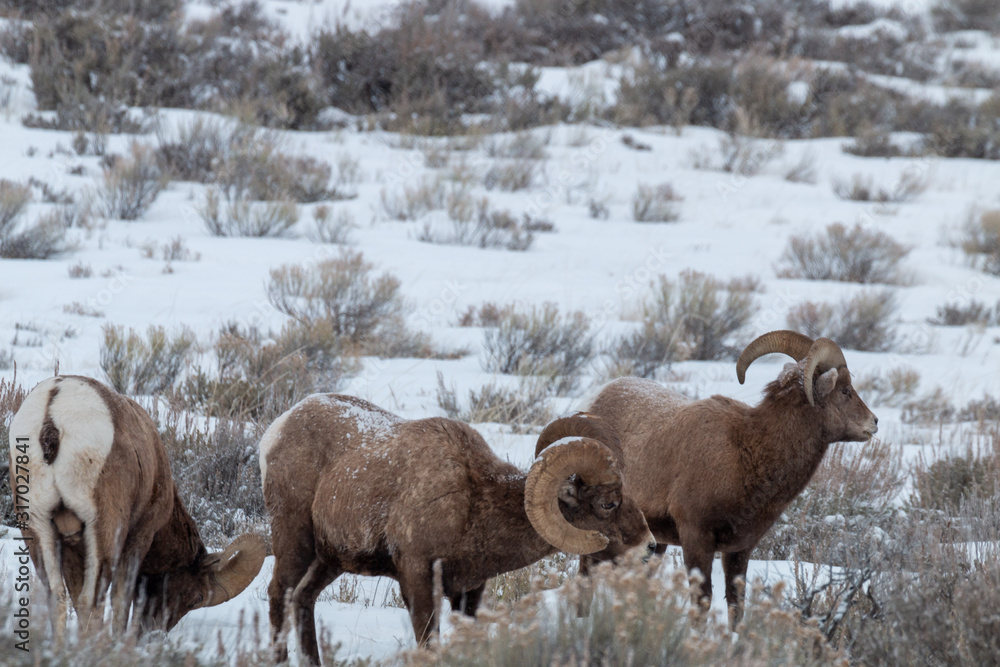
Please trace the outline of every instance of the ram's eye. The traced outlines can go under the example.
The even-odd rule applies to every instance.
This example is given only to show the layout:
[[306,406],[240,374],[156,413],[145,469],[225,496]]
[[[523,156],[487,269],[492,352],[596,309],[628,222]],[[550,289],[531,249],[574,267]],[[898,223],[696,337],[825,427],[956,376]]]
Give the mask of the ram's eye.
[[849,396],[850,394],[850,389],[845,387],[845,388],[842,389],[842,394],[846,396]]
[[618,502],[606,502],[601,505],[602,509],[609,511],[613,510],[614,509],[618,506]]

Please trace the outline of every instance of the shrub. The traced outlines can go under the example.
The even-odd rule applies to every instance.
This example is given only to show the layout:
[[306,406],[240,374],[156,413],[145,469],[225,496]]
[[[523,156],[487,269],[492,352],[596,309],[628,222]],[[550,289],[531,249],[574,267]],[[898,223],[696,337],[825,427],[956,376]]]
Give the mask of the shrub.
[[[411,651],[402,656],[404,664],[418,666],[487,664],[502,667],[527,664],[688,665],[747,664],[781,664],[814,665],[834,664],[839,655],[815,628],[802,623],[798,615],[786,608],[780,583],[767,595],[760,586],[751,587],[744,629],[735,637],[717,616],[701,619],[689,607],[691,592],[686,573],[679,569],[670,577],[630,564],[614,567],[607,562],[594,569],[590,578],[571,578],[558,592],[544,592],[545,581],[534,584],[532,591],[505,609],[482,613],[484,622],[458,621],[448,642],[434,645],[429,651]],[[581,606],[586,598],[592,598],[587,613],[580,615]],[[554,572],[546,579],[553,581],[557,576]]]
[[995,31],[1000,29],[1000,7],[989,0],[939,0],[931,6],[931,14],[938,31],[972,30]]
[[473,326],[486,327],[498,327],[500,323],[512,316],[516,309],[514,304],[508,304],[503,306],[499,306],[493,302],[484,302],[480,307],[470,305],[465,313],[459,318],[458,325],[462,327],[469,327]]
[[935,317],[927,319],[929,323],[942,326],[963,326],[967,325],[988,326],[1000,323],[1000,303],[993,308],[972,298],[968,303],[949,303],[937,308]]
[[231,323],[221,328],[213,344],[215,366],[194,368],[175,395],[182,404],[202,411],[208,415],[243,421],[251,419],[264,426],[310,393],[335,391],[346,378],[358,370],[344,338],[336,334],[327,320],[307,323],[293,321],[286,324],[280,332],[263,333],[255,328],[244,329]]
[[[17,382],[16,372],[11,380],[0,378],[0,442],[9,443],[9,426],[14,415],[18,410],[27,393]],[[0,531],[3,525],[12,525],[14,519],[12,494],[8,475],[6,479],[0,480]],[[0,356],[9,355],[5,350]],[[8,460],[4,456],[2,460]]]
[[880,524],[887,526],[897,505],[898,497],[907,479],[900,448],[873,439],[861,444],[840,444],[832,446],[819,465],[810,482],[785,510],[769,532],[764,535],[754,552],[754,558],[769,560],[802,560],[815,563],[846,565],[850,558],[848,542],[856,542],[860,536]]
[[[892,142],[891,132],[887,129],[868,127],[861,130],[851,143],[843,144],[842,151],[861,157],[895,157],[901,155],[903,151],[900,147]],[[837,196],[843,198],[849,198],[842,196],[838,191]]]
[[913,200],[927,189],[928,182],[918,170],[908,170],[903,173],[895,185],[890,188],[875,185],[872,177],[855,174],[849,184],[839,178],[834,180],[833,188],[836,196],[841,199],[866,202],[871,201],[882,203],[903,203]]
[[973,399],[964,407],[958,412],[956,419],[961,422],[966,422],[970,421],[979,423],[990,422],[1000,422],[1000,402],[995,398],[985,394],[982,399]]
[[151,413],[157,425],[181,500],[198,527],[202,539],[209,545],[223,546],[235,536],[247,531],[260,532],[267,523],[262,490],[257,444],[262,430],[248,429],[243,423],[225,418],[195,424],[192,417],[171,409],[161,412],[154,408]]
[[1000,210],[988,210],[980,213],[974,212],[970,213],[963,229],[963,235],[960,241],[961,248],[969,257],[972,264],[993,275],[1000,275]]
[[798,278],[814,280],[833,280],[846,282],[898,284],[906,279],[897,264],[910,252],[909,248],[897,242],[884,232],[864,229],[859,223],[849,230],[842,223],[834,223],[826,227],[825,233],[810,237],[802,235],[792,236],[780,260],[785,265],[778,268],[778,276],[786,278]]
[[156,162],[153,149],[147,145],[132,142],[129,157],[115,160],[104,169],[103,188],[97,192],[98,209],[104,217],[126,220],[134,220],[141,217],[168,183],[168,176],[161,171]]
[[169,243],[160,244],[158,247],[154,246],[153,253],[158,249],[160,258],[165,262],[180,261],[198,261],[201,257],[200,253],[192,251],[187,245],[185,238],[179,235],[170,240]]
[[214,180],[229,200],[244,198],[255,200],[280,200],[289,199],[297,202],[308,203],[328,199],[339,199],[344,197],[335,189],[330,187],[332,169],[329,164],[310,157],[292,156],[283,152],[279,141],[274,134],[251,127],[239,126],[231,132],[227,149],[214,173]]
[[1000,567],[994,558],[981,556],[964,544],[964,536],[958,535],[958,545],[945,538],[948,530],[937,522],[927,527],[910,528],[907,535],[898,537],[880,564],[880,575],[874,579],[868,593],[872,601],[873,612],[856,625],[852,643],[852,657],[860,663],[899,666],[919,664],[987,664],[996,656],[998,624],[996,617],[988,612],[999,604]]
[[952,421],[956,410],[949,400],[939,385],[931,392],[911,401],[904,403],[900,418],[903,423],[925,425],[948,422]]
[[70,266],[67,271],[69,277],[75,279],[90,278],[93,274],[93,270],[91,266],[82,262],[77,262],[79,263]]
[[167,133],[162,125],[157,126],[157,136],[156,159],[161,168],[176,180],[209,183],[216,177],[216,171],[229,153],[231,144],[247,141],[246,135],[256,132],[242,126],[233,126],[221,120],[199,116],[189,122],[178,124],[174,138]]
[[336,214],[332,216],[329,206],[321,205],[313,208],[314,229],[308,233],[309,238],[315,242],[346,245],[351,244],[351,233],[357,226],[351,213],[345,209],[338,210]]
[[910,367],[898,366],[887,371],[884,375],[880,372],[862,376],[854,380],[854,387],[870,406],[886,405],[892,407],[900,407],[902,403],[913,396],[915,392],[920,379],[919,373]]
[[460,6],[440,6],[419,2],[399,7],[390,23],[372,34],[365,30],[354,32],[342,26],[320,32],[310,45],[310,59],[319,77],[323,96],[328,102],[355,114],[393,112],[397,126],[407,126],[424,134],[444,134],[463,127],[463,114],[488,112],[499,86],[496,67],[482,62],[489,60],[482,36],[473,31],[485,28],[486,11],[471,3]]
[[484,151],[489,158],[501,158],[522,161],[534,161],[543,160],[548,157],[545,147],[550,141],[549,136],[530,132],[519,132],[507,139],[501,139],[494,136],[484,143]]
[[607,111],[614,121],[623,125],[669,124],[678,129],[687,124],[704,125],[720,128],[725,127],[731,118],[733,77],[731,68],[725,65],[712,63],[671,68],[651,54],[619,80],[615,104]]
[[4,179],[0,179],[0,234],[11,227],[22,214],[31,200],[31,189],[29,185],[20,184]]
[[780,143],[757,138],[763,133],[758,121],[738,108],[736,116],[735,127],[720,139],[719,146],[722,159],[721,168],[724,172],[737,174],[741,176],[752,176],[758,173],[772,160],[782,152],[783,147]]
[[102,328],[104,337],[100,352],[100,364],[110,384],[116,391],[128,395],[141,395],[160,394],[171,390],[194,351],[195,339],[193,332],[183,327],[178,334],[169,335],[163,326],[150,326],[145,337],[131,328],[127,330],[122,326],[106,325]]
[[74,302],[63,306],[63,313],[72,314],[87,317],[91,317],[100,318],[105,316],[104,312],[93,307],[75,300]]
[[15,233],[11,227],[0,228],[0,258],[11,259],[47,259],[65,252],[71,248],[66,241],[66,227],[62,218],[58,211],[51,211],[42,216],[34,223]]
[[383,210],[390,219],[401,221],[415,220],[430,211],[443,209],[448,205],[454,206],[454,202],[468,198],[467,192],[461,187],[449,187],[444,179],[440,177],[425,178],[412,186],[404,186],[401,194],[391,194],[384,187],[380,192],[380,200]]
[[404,317],[408,308],[400,292],[400,280],[386,273],[376,277],[371,275],[372,265],[365,261],[362,254],[344,249],[337,258],[323,260],[310,269],[300,266],[286,265],[272,271],[266,290],[267,298],[274,307],[308,328],[318,326],[328,327],[332,336],[341,338],[359,351],[389,356],[414,356],[426,353],[427,341],[424,335],[411,332],[406,328]]
[[712,276],[689,270],[680,273],[679,282],[671,282],[661,275],[649,300],[643,304],[643,321],[640,329],[615,341],[609,352],[613,365],[642,377],[654,377],[658,370],[678,360],[711,360],[735,356],[740,350],[732,345],[732,338],[747,325],[758,309],[754,294],[756,282],[749,278],[732,280],[726,284]]
[[897,333],[895,325],[895,314],[898,307],[894,292],[889,289],[864,291],[833,306],[827,303],[805,302],[791,309],[787,318],[788,327],[814,338],[825,336],[835,341],[843,348],[865,351],[885,352],[893,349],[897,341]]
[[607,220],[610,216],[610,212],[606,201],[601,199],[590,198],[587,203],[589,217],[598,220]]
[[799,159],[785,170],[784,178],[790,182],[799,183],[815,184],[817,179],[816,170],[816,155],[812,150],[806,149],[800,155]]
[[534,183],[538,169],[537,161],[525,159],[520,159],[500,164],[491,165],[484,175],[483,183],[487,190],[497,189],[507,192],[514,192],[530,188]]
[[[56,110],[54,121],[31,115],[25,119],[25,124],[71,131],[93,131],[100,134],[138,131],[142,126],[129,118],[128,105],[143,106],[139,72],[154,48],[155,38],[162,34],[160,30],[142,23],[93,11],[89,12],[61,12],[37,17],[34,23],[29,58],[32,86],[39,109]],[[166,56],[155,69],[160,72],[173,61]]]
[[951,456],[937,460],[929,464],[922,460],[914,471],[913,490],[908,501],[912,506],[924,509],[941,510],[951,514],[956,513],[964,500],[975,497],[994,497],[1000,488],[1000,466],[994,454],[977,455],[970,451],[964,456]]
[[248,237],[284,237],[298,221],[298,208],[293,201],[277,201],[255,202],[242,198],[222,202],[218,190],[213,188],[206,192],[205,199],[198,211],[208,231],[215,236],[227,237],[231,236]]
[[683,199],[674,190],[670,184],[665,183],[658,186],[639,185],[632,199],[632,211],[633,219],[637,222],[673,222],[680,218],[676,204]]
[[441,244],[467,245],[485,249],[503,249],[513,251],[527,251],[534,241],[534,234],[528,229],[531,219],[527,215],[519,221],[508,211],[490,209],[488,200],[483,198],[476,205],[469,197],[449,199],[448,206],[449,217],[452,224],[451,229],[444,231],[437,229],[427,222],[418,237],[419,241]]
[[290,155],[284,149],[283,143],[277,134],[251,126],[197,118],[189,123],[178,125],[175,139],[163,131],[158,132],[156,158],[162,169],[179,179],[216,184],[229,202],[244,199],[266,201],[292,201],[305,203],[349,197],[345,190],[358,176],[347,159],[342,159],[337,181],[331,184],[334,169],[327,163],[310,157]]
[[938,110],[931,117],[922,146],[923,151],[942,157],[959,157],[996,160],[1000,158],[1000,95],[995,94],[976,106],[969,106],[954,100]]
[[286,129],[308,129],[316,127],[320,110],[327,105],[317,90],[305,49],[292,41],[276,22],[266,16],[261,3],[254,1],[227,5],[204,20],[195,19],[184,22],[183,66],[167,98],[177,101],[167,106],[182,106],[223,111],[245,119],[253,124]]
[[471,389],[468,393],[468,408],[461,408],[456,390],[445,386],[443,375],[438,371],[437,403],[447,417],[470,423],[496,423],[511,427],[517,433],[523,433],[545,424],[552,419],[551,390],[545,378],[521,378],[517,388],[504,387],[495,382],[484,385],[479,390]]
[[485,371],[509,374],[542,376],[550,379],[557,393],[567,393],[575,390],[581,373],[592,359],[594,351],[594,335],[589,333],[590,323],[586,315],[578,311],[562,316],[555,304],[547,303],[540,308],[533,308],[528,312],[511,311],[494,327],[484,330],[484,354],[481,365]]

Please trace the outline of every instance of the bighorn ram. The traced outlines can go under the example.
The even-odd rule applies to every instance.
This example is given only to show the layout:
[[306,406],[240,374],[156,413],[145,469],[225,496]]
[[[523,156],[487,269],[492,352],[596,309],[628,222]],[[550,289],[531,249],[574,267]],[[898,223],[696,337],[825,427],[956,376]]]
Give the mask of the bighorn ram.
[[[737,363],[737,376],[742,385],[749,364],[764,354],[779,352],[794,358],[797,364],[787,364],[777,379],[766,387],[763,400],[755,408],[720,394],[695,402],[654,382],[636,378],[617,379],[603,388],[588,408],[591,413],[604,419],[622,440],[628,489],[641,508],[662,553],[666,544],[681,545],[687,569],[699,569],[703,577],[700,596],[711,598],[711,569],[714,552],[722,552],[726,597],[733,626],[742,618],[742,596],[738,594],[736,577],[745,578],[750,554],[758,541],[809,481],[831,442],[868,440],[877,430],[877,419],[854,390],[842,350],[826,337],[814,340],[793,331],[775,331],[758,337],[745,348]],[[582,557],[581,570],[586,571],[594,557]]]
[[167,456],[153,420],[137,403],[84,376],[57,376],[40,382],[27,396],[10,424],[9,444],[12,481],[23,475],[27,493],[16,500],[27,507],[26,528],[30,555],[50,603],[57,605],[52,627],[58,636],[63,632],[68,593],[84,627],[94,618],[100,624],[109,585],[111,589],[115,631],[125,630],[132,602],[136,603],[135,617],[141,630],[160,628],[168,630],[191,609],[220,604],[240,593],[254,579],[265,557],[265,544],[258,535],[240,535],[224,552],[208,554],[192,519],[184,509],[171,475]]
[[360,398],[324,393],[308,397],[278,418],[264,434],[259,448],[265,503],[271,515],[275,567],[269,590],[272,637],[278,662],[288,659],[284,634],[286,596],[290,600],[301,649],[311,662],[319,664],[313,609],[319,593],[343,572],[388,576],[397,580],[418,642],[423,646],[438,629],[432,570],[440,560],[443,591],[455,609],[473,616],[488,578],[528,565],[558,550],[613,558],[634,547],[651,554],[655,543],[641,514],[623,486],[614,455],[605,445],[589,436],[592,417],[571,417],[552,422],[539,437],[543,449],[527,473],[497,458],[476,430],[461,422],[440,417],[406,421]]

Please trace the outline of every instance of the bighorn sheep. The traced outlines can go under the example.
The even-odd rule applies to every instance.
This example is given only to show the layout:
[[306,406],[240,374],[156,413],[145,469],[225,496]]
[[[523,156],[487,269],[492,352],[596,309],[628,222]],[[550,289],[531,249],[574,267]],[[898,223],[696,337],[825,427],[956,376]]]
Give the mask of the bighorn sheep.
[[438,629],[432,570],[440,560],[443,591],[455,609],[473,616],[488,578],[523,567],[559,550],[612,558],[636,547],[651,555],[655,543],[642,516],[624,487],[614,456],[604,444],[587,436],[592,417],[563,418],[550,424],[539,437],[543,449],[527,474],[498,458],[476,430],[461,422],[440,417],[407,421],[359,398],[319,393],[305,399],[279,417],[264,434],[259,448],[265,503],[271,515],[275,568],[269,590],[272,637],[278,662],[288,659],[284,628],[286,599],[290,599],[301,650],[312,663],[319,663],[313,608],[320,592],[343,572],[388,576],[398,580],[418,644],[424,645]]
[[[746,370],[756,358],[775,351],[795,358],[765,390],[763,399],[755,408],[720,394],[695,402],[654,382],[637,378],[621,378],[606,385],[592,402],[587,411],[603,418],[622,440],[627,486],[644,514],[662,552],[667,544],[682,546],[686,568],[702,572],[701,597],[711,599],[711,569],[714,552],[721,552],[725,578],[725,594],[733,626],[742,618],[742,596],[738,593],[736,577],[745,579],[750,553],[759,540],[809,481],[831,442],[868,440],[877,430],[877,419],[853,388],[842,350],[828,338],[811,339],[793,331],[774,331],[759,337],[744,349],[737,363],[737,379],[743,384]],[[585,573],[594,557],[582,557],[581,568]]]
[[110,585],[115,631],[124,632],[132,603],[136,603],[135,617],[141,630],[160,628],[168,630],[191,609],[220,604],[240,593],[254,579],[264,560],[265,546],[259,535],[241,535],[223,553],[207,553],[194,523],[181,502],[170,471],[166,453],[152,418],[136,403],[88,377],[57,376],[40,382],[27,396],[10,424],[9,442],[12,479],[23,476],[27,493],[17,498],[17,503],[28,506],[24,534],[28,538],[29,552],[50,604],[57,606],[52,618],[55,635],[62,636],[69,595],[84,627],[94,620],[101,622],[106,594]]

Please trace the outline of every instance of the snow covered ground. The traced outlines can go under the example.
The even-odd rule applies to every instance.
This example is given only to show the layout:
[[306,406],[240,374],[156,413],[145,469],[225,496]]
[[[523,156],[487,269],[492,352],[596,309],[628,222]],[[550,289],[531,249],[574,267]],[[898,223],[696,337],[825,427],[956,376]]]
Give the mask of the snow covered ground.
[[[365,359],[365,368],[342,389],[410,418],[441,414],[434,394],[439,371],[460,397],[492,380],[480,363],[481,329],[457,326],[458,315],[485,302],[531,306],[553,301],[564,312],[582,310],[607,334],[633,326],[652,280],[693,269],[724,279],[752,275],[761,279],[760,310],[746,336],[785,327],[788,310],[805,301],[837,302],[864,289],[856,284],[778,278],[776,267],[791,235],[819,232],[835,221],[882,231],[913,248],[903,263],[913,280],[896,288],[900,342],[891,353],[845,352],[855,377],[907,366],[920,374],[919,395],[940,386],[956,405],[987,395],[1000,395],[1000,328],[935,327],[927,322],[943,304],[979,300],[992,307],[1000,298],[1000,279],[971,267],[954,241],[972,209],[1000,208],[1000,162],[927,158],[869,159],[843,153],[844,138],[786,142],[759,174],[748,177],[693,166],[700,156],[718,157],[721,132],[700,127],[629,129],[558,125],[531,132],[546,141],[543,174],[534,187],[514,194],[475,189],[495,206],[552,220],[557,232],[539,235],[527,253],[430,244],[417,240],[423,222],[391,222],[379,202],[383,191],[394,193],[435,175],[421,151],[391,134],[350,130],[285,134],[289,150],[333,163],[346,154],[360,163],[357,198],[331,204],[334,211],[347,210],[358,223],[352,245],[379,269],[397,276],[413,309],[409,321],[443,348],[468,346],[474,353],[460,359]],[[286,239],[216,238],[207,232],[196,210],[206,189],[197,183],[173,182],[139,221],[109,220],[90,231],[70,230],[76,250],[48,261],[0,260],[0,352],[10,349],[17,364],[17,382],[29,388],[54,371],[104,377],[98,359],[103,326],[109,323],[144,330],[149,325],[190,326],[204,344],[229,320],[278,328],[286,318],[269,304],[262,289],[272,267],[335,256],[339,248],[309,241],[310,205],[303,205],[296,235]],[[12,100],[0,123],[0,178],[21,182],[33,177],[81,198],[100,183],[99,158],[75,155],[70,133],[24,128],[19,118],[33,106],[26,67],[0,62],[0,73],[15,80]],[[321,597],[316,618],[342,646],[339,657],[385,657],[414,644],[405,609],[384,605],[395,585],[390,580],[360,579],[360,602],[348,604]],[[266,587],[272,563],[270,557],[256,581],[232,603],[191,613],[174,632],[213,647],[217,631],[233,643],[240,626],[257,618],[266,641]],[[755,362],[744,386],[737,383],[732,361],[676,363],[677,387],[699,398],[719,393],[752,403],[785,362],[775,357]],[[264,1],[265,8],[300,36],[337,21],[359,26],[392,3]],[[831,185],[857,173],[891,189],[906,174],[917,174],[928,186],[913,202],[887,205],[840,200]],[[681,196],[679,221],[665,224],[633,222],[630,207],[637,186],[670,183]],[[589,86],[605,91],[609,64],[595,63],[573,71],[546,69],[540,87],[565,94]],[[493,425],[479,427],[500,455],[523,467],[531,461],[533,438]],[[876,407],[882,440],[915,456],[922,448],[896,408]],[[143,257],[143,245],[168,243],[179,235],[198,259],[169,262]],[[983,36],[968,55],[983,63],[1000,62],[1000,44]],[[753,561],[750,578],[789,578],[789,564]],[[0,541],[0,578],[12,575],[14,530]],[[815,183],[791,181],[784,176],[804,159],[815,168]],[[481,171],[492,159],[479,149],[454,157]],[[76,301],[102,311],[100,318],[68,313],[63,309]],[[193,116],[192,112],[162,111],[161,122],[168,128]],[[67,272],[77,263],[91,266],[94,277],[73,280]],[[588,200],[605,202],[608,219],[591,219]],[[112,135],[107,151],[125,153],[130,137]],[[582,408],[586,396],[559,399],[559,410]],[[50,206],[35,199],[27,216],[34,219]],[[208,5],[188,4],[189,18],[208,12]],[[637,151],[621,141],[626,134],[651,150]],[[716,586],[715,607],[723,609],[723,587]]]

